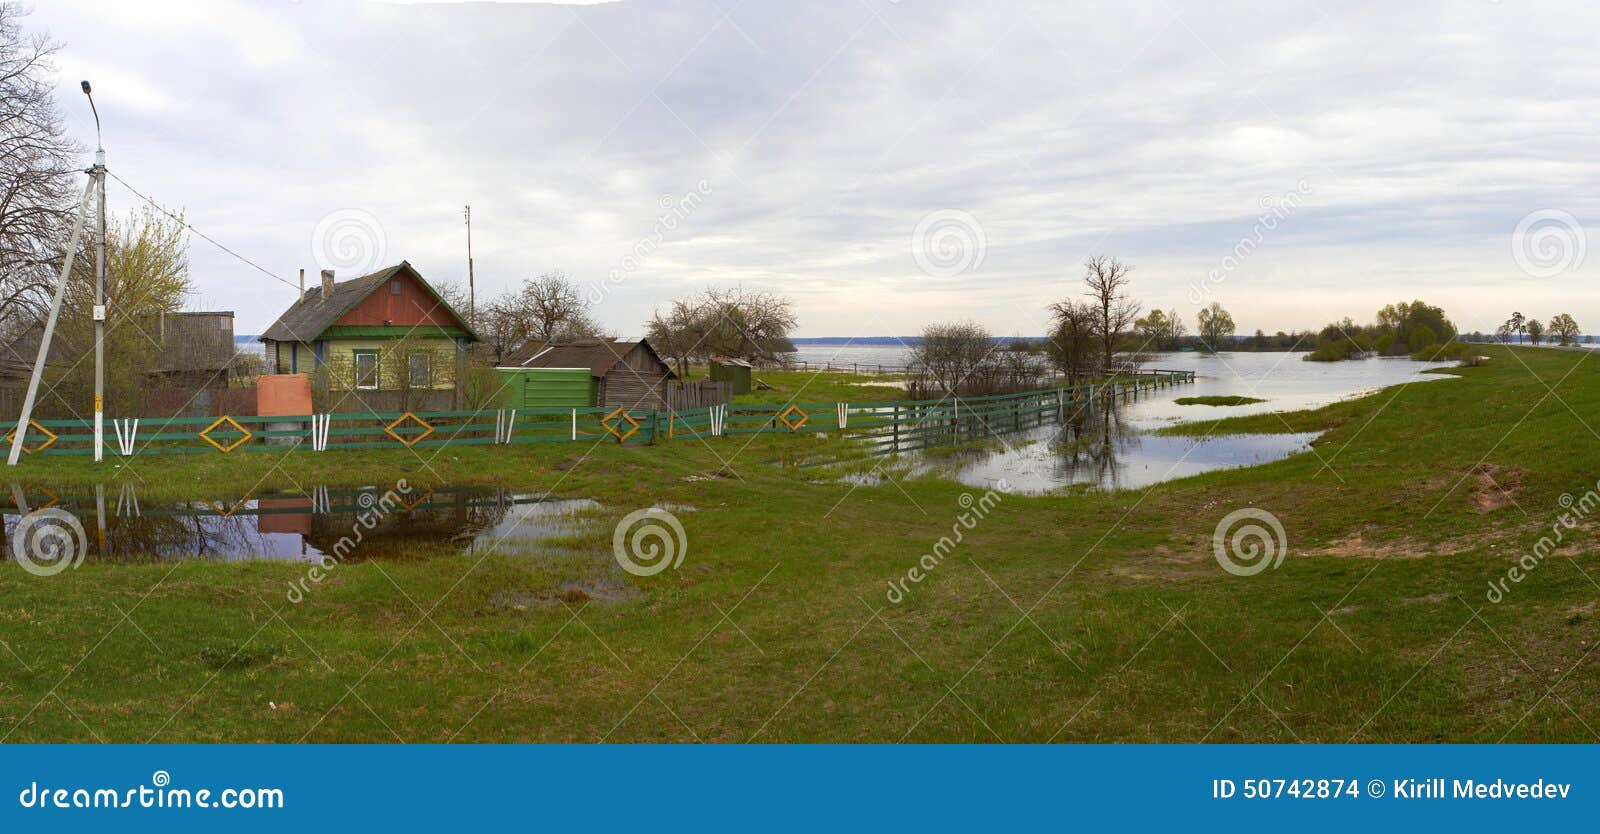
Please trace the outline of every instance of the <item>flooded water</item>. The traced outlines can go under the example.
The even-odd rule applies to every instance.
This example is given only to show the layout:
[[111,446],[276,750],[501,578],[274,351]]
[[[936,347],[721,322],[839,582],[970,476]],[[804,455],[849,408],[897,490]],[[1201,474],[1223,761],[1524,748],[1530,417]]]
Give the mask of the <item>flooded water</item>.
[[966,484],[1015,493],[1035,494],[1077,485],[1103,489],[1135,489],[1166,481],[1220,469],[1269,463],[1309,449],[1317,433],[1212,435],[1204,437],[1161,436],[1132,430],[1116,416],[1116,409],[1088,413],[1077,424],[1053,422],[996,438],[998,442],[970,450],[959,449],[933,460],[925,459],[916,467],[921,471],[938,471]]
[[[1304,363],[1302,353],[1236,353],[1213,356],[1190,354],[1160,354],[1146,366],[1196,372],[1196,382],[1147,392],[1132,401],[1111,403],[1061,420],[1055,415],[921,439],[919,448],[883,443],[875,451],[895,458],[890,469],[908,476],[936,473],[970,485],[1017,493],[1041,493],[1078,486],[1100,489],[1134,489],[1215,470],[1269,463],[1309,449],[1317,433],[1244,434],[1174,437],[1151,434],[1153,430],[1179,422],[1314,408],[1394,385],[1443,380],[1450,377],[1422,372],[1442,365],[1387,358],[1333,363]],[[1210,395],[1256,397],[1265,402],[1233,406],[1178,405],[1177,398]],[[845,481],[866,486],[882,479],[878,471],[846,475]]]
[[342,561],[407,557],[443,553],[475,554],[490,549],[511,553],[560,550],[559,541],[591,530],[596,502],[586,499],[561,499],[497,489],[412,489],[405,493],[375,488],[349,489],[315,488],[308,494],[267,493],[190,502],[141,502],[132,484],[108,488],[104,495],[60,495],[44,489],[13,486],[11,506],[1,516],[5,552],[11,556],[12,535],[28,513],[51,508],[68,511],[84,529],[87,558],[116,560],[185,559],[322,561],[326,555]]
[[[1195,382],[1159,392],[1159,396],[1144,398],[1123,408],[1123,420],[1136,427],[1149,428],[1178,422],[1241,415],[1317,408],[1394,385],[1447,380],[1449,375],[1429,374],[1425,370],[1446,367],[1450,364],[1417,362],[1401,357],[1334,362],[1305,362],[1305,353],[1270,352],[1205,354],[1191,353],[1157,353],[1145,366],[1196,372]],[[1257,397],[1265,402],[1234,406],[1178,405],[1173,401],[1179,397],[1236,396]]]

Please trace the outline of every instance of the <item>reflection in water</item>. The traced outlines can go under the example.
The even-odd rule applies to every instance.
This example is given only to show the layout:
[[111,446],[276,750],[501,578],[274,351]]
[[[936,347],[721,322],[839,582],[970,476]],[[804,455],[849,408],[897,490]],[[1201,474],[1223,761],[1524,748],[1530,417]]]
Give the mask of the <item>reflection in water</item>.
[[[1127,417],[1131,405],[1105,401],[1070,412],[1021,420],[950,426],[949,432],[920,436],[916,448],[908,450],[904,444],[882,443],[876,447],[879,454],[901,454],[899,461],[910,474],[937,473],[969,485],[996,488],[1003,480],[1006,492],[1039,493],[1076,484],[1102,489],[1131,489],[1219,469],[1268,463],[1308,449],[1316,433],[1221,435],[1201,437],[1169,437],[1144,433]],[[878,477],[871,472],[846,475],[846,480],[858,484],[873,484]]]
[[[476,553],[489,549],[516,552],[584,532],[583,514],[600,506],[590,499],[551,499],[499,489],[414,489],[402,495],[372,487],[342,490],[319,487],[308,494],[267,493],[230,500],[179,502],[141,505],[131,483],[123,485],[113,501],[101,490],[94,495],[58,497],[49,491],[12,486],[12,509],[2,515],[6,553],[11,554],[11,534],[22,515],[48,506],[67,510],[82,522],[89,557],[122,561],[193,557],[227,560],[268,559],[318,561],[331,553],[342,561],[422,555],[441,552]],[[351,532],[361,526],[359,539]]]
[[[1198,437],[1167,437],[1144,433],[1180,421],[1313,408],[1389,386],[1449,378],[1423,373],[1443,366],[1400,358],[1326,363],[1303,362],[1303,353],[1154,354],[1149,366],[1195,372],[1193,384],[1141,394],[1128,401],[1099,401],[1091,407],[1011,415],[986,421],[952,420],[936,427],[903,425],[866,438],[872,454],[901,456],[895,467],[913,475],[933,471],[974,486],[993,488],[1003,479],[1008,491],[1035,493],[1073,485],[1105,489],[1129,489],[1219,469],[1271,462],[1308,449],[1316,434],[1231,435]],[[1266,402],[1231,407],[1181,406],[1173,401],[1179,396],[1254,396]],[[844,476],[855,484],[874,484],[881,478],[877,471]]]

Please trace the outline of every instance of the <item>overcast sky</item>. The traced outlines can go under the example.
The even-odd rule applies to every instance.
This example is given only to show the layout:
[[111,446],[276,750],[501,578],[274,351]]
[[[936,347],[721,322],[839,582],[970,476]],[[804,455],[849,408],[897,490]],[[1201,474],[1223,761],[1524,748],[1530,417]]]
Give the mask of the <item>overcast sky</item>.
[[[714,283],[780,291],[796,300],[801,336],[914,334],[930,321],[976,319],[999,335],[1043,333],[1045,304],[1078,290],[1084,256],[1104,252],[1132,263],[1136,296],[1186,317],[1214,299],[1232,311],[1241,333],[1318,326],[1345,314],[1366,321],[1382,303],[1418,297],[1444,306],[1462,328],[1491,330],[1515,308],[1538,318],[1570,311],[1589,332],[1600,332],[1600,271],[1582,228],[1600,217],[1600,72],[1595,71],[1598,4],[1575,2],[934,3],[909,0],[626,2],[600,4],[126,3],[44,0],[26,23],[62,41],[60,103],[81,140],[94,140],[78,79],[93,80],[112,170],[160,203],[185,210],[192,225],[288,281],[331,265],[344,277],[405,258],[432,281],[465,281],[467,243],[460,209],[471,203],[479,298],[547,270],[564,270],[594,292],[599,320],[622,335],[635,334],[656,304]],[[197,239],[191,249],[197,308],[237,310],[237,333],[259,333],[293,299],[293,290]],[[112,182],[113,210],[133,208],[136,197]]]

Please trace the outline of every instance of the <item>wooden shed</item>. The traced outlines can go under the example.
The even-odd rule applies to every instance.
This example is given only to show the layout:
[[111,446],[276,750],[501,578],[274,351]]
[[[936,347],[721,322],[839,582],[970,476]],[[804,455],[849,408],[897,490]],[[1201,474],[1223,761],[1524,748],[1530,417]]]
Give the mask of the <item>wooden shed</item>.
[[567,343],[550,344],[531,342],[512,354],[500,370],[504,374],[509,369],[543,369],[569,371],[568,377],[543,379],[539,376],[523,377],[525,397],[543,398],[556,395],[556,387],[569,390],[571,372],[586,368],[592,384],[592,405],[609,408],[624,407],[631,411],[663,410],[667,408],[668,387],[677,376],[646,340],[618,341],[588,339]]
[[749,393],[752,388],[752,364],[746,360],[722,356],[710,358],[709,374],[710,380],[729,383],[730,393],[734,395]]
[[599,382],[592,376],[589,368],[503,368],[497,368],[502,386],[500,401],[505,408],[546,408],[550,407],[571,408],[588,407],[595,404]]

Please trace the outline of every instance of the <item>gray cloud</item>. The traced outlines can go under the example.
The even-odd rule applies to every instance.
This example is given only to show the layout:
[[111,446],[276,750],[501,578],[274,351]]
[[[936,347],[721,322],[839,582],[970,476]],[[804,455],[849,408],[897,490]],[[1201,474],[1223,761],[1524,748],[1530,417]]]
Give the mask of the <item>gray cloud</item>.
[[[461,280],[466,270],[460,205],[473,203],[478,282],[486,293],[550,268],[608,286],[598,317],[617,331],[635,334],[655,303],[712,282],[776,289],[797,297],[804,335],[913,333],[929,320],[974,317],[1001,333],[1041,331],[1042,304],[1074,289],[1083,256],[1105,250],[1135,264],[1136,289],[1148,305],[1193,310],[1187,292],[1251,233],[1267,200],[1307,186],[1306,200],[1208,291],[1248,330],[1306,327],[1412,295],[1440,302],[1467,327],[1491,327],[1513,307],[1541,316],[1569,310],[1583,323],[1600,321],[1594,263],[1546,280],[1523,276],[1511,255],[1511,231],[1528,211],[1559,207],[1587,223],[1596,218],[1598,77],[1588,67],[1597,12],[1584,3],[1275,3],[961,4],[848,0],[801,5],[723,1],[592,5],[152,4],[50,3],[31,18],[63,42],[61,99],[84,137],[89,136],[77,78],[94,79],[114,171],[285,279],[315,266],[311,232],[329,212],[356,207],[380,218],[390,260],[409,259],[433,280]],[[261,329],[289,302],[289,290],[197,240],[192,253],[203,305],[238,310],[240,331]],[[979,219],[988,249],[979,269],[953,278],[927,276],[912,257],[912,232],[927,213],[957,208]],[[662,234],[663,200],[678,201],[706,184],[705,198]],[[134,199],[113,186],[114,206]]]

